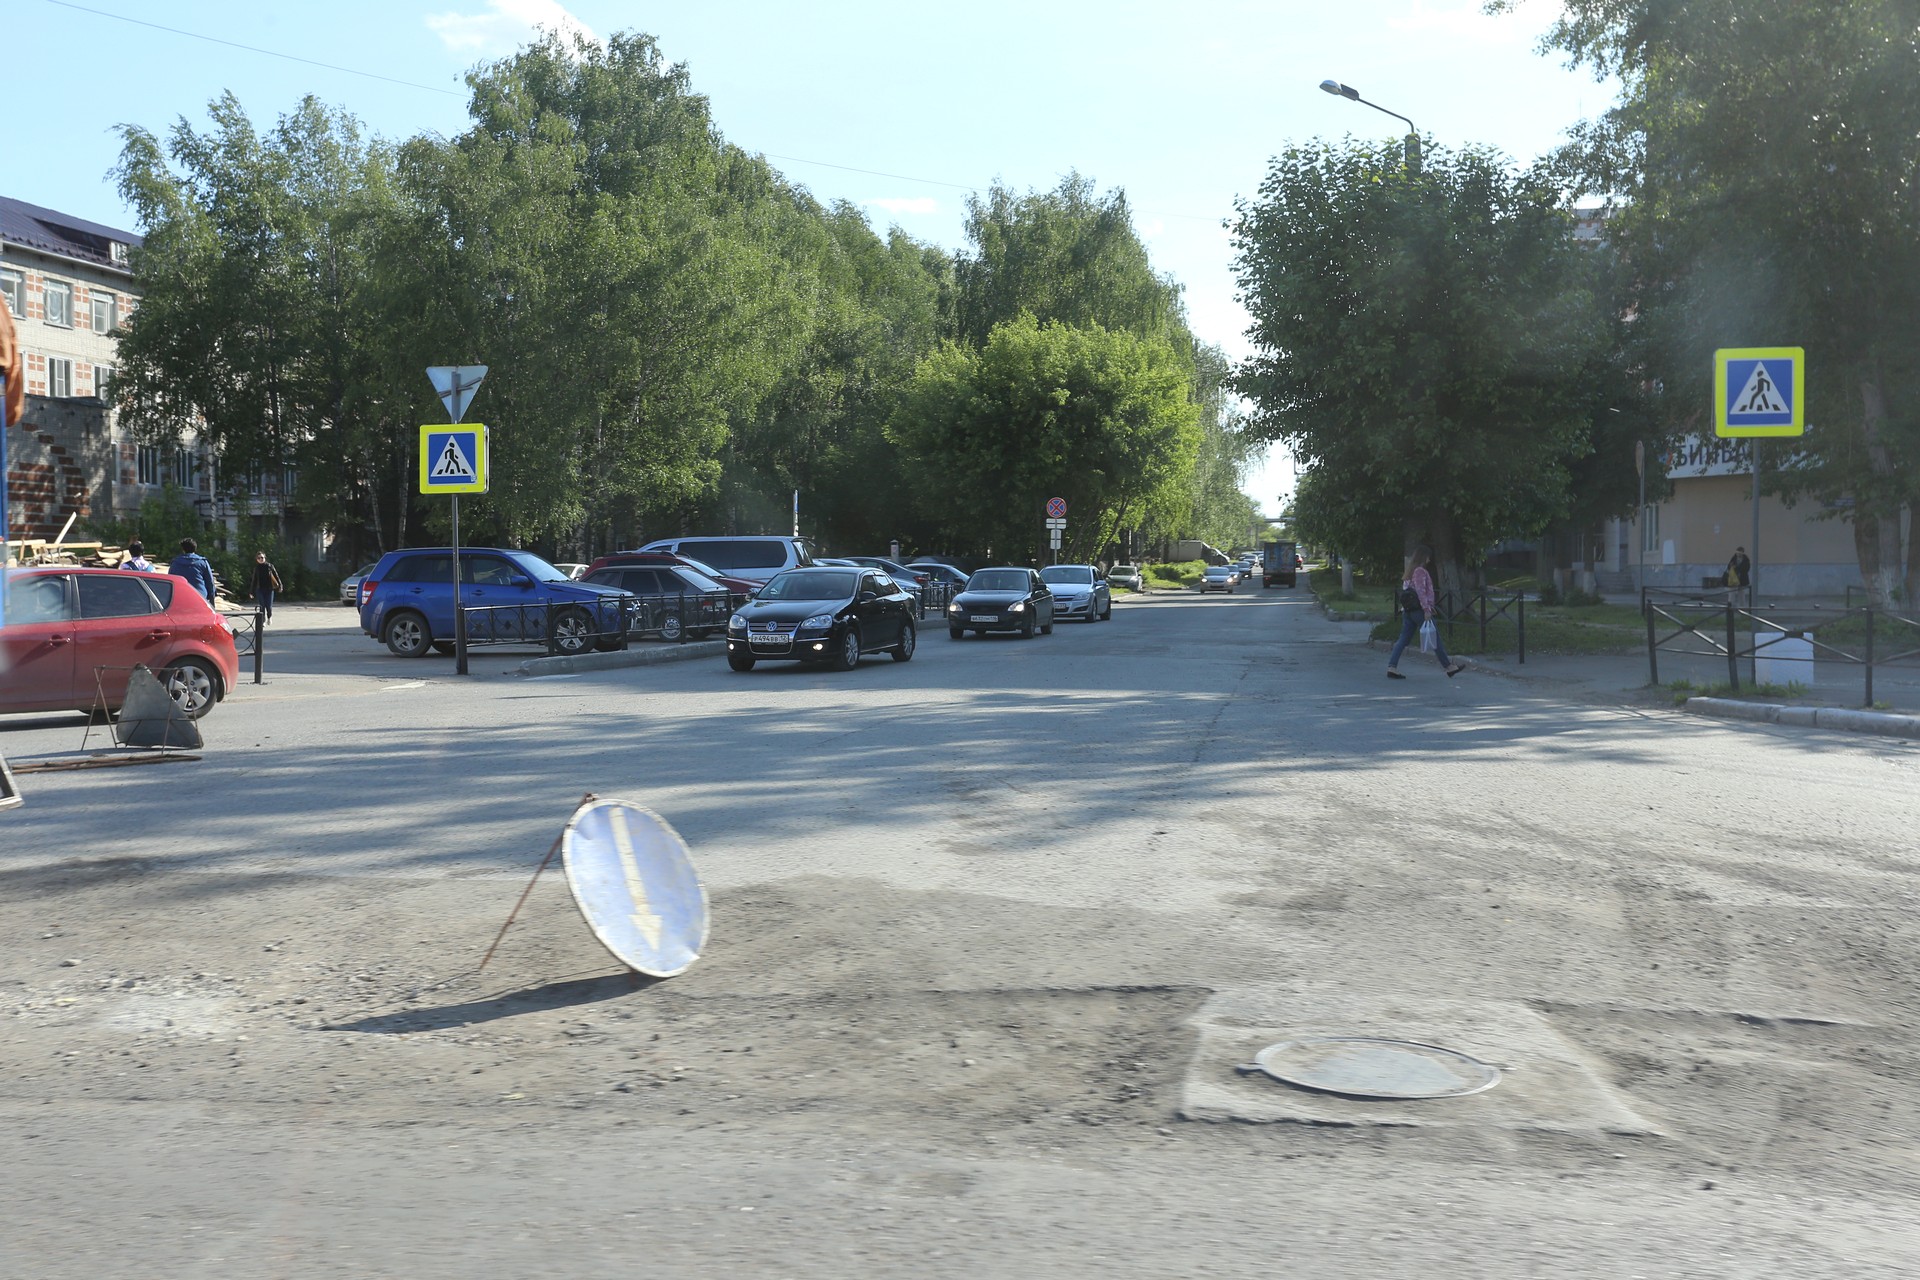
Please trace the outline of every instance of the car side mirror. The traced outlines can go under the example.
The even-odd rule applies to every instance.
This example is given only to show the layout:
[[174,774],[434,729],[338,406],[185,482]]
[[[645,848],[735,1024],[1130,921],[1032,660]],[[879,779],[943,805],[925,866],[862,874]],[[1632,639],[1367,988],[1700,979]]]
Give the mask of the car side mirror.
[[870,588],[861,590],[858,600],[862,603],[868,603],[878,598],[876,592]]
[[515,574],[509,580],[509,585],[525,589],[530,588],[534,585],[531,577],[523,574]]

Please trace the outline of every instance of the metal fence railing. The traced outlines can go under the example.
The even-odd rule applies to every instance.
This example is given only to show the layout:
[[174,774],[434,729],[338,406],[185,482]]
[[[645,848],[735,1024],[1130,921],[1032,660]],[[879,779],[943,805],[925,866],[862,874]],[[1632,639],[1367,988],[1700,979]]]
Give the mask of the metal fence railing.
[[668,642],[685,642],[724,632],[739,598],[725,592],[632,596],[626,604],[626,633],[628,637],[655,637]]
[[1746,660],[1753,684],[1779,683],[1762,679],[1763,674],[1782,672],[1810,688],[1814,685],[1817,662],[1842,672],[1841,681],[1850,683],[1852,670],[1860,674],[1863,706],[1873,706],[1875,673],[1895,669],[1920,671],[1920,619],[1870,607],[1829,610],[1769,605],[1764,612],[1738,604],[1721,588],[1717,600],[1706,599],[1713,592],[1670,592],[1649,588],[1642,595],[1651,683],[1659,684],[1659,655],[1702,656],[1725,660],[1729,690],[1740,691],[1742,660]]
[[580,654],[596,648],[613,649],[626,644],[626,604],[634,597],[612,597],[599,603],[563,602],[535,602],[461,607],[467,646],[502,644],[544,644],[550,654]]
[[263,684],[265,619],[263,611],[257,610],[249,612],[221,610],[220,614],[233,636],[237,655],[243,658],[251,655],[252,683]]
[[[1436,596],[1434,622],[1446,629],[1446,639],[1450,642],[1455,639],[1459,626],[1476,628],[1479,652],[1488,652],[1490,637],[1503,621],[1512,625],[1518,664],[1526,662],[1526,642],[1525,593],[1520,591],[1498,591],[1492,588],[1483,588],[1460,597],[1457,605],[1454,593],[1445,590]],[[1396,622],[1403,613],[1396,596],[1394,604]]]

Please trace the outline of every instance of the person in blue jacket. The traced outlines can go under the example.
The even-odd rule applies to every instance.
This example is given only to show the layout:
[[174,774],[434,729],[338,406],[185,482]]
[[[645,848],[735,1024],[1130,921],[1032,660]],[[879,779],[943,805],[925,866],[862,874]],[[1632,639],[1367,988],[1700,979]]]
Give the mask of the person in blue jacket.
[[206,558],[198,554],[195,539],[185,538],[180,543],[181,553],[170,562],[168,573],[185,579],[206,598],[210,605],[214,603],[216,588],[211,566]]

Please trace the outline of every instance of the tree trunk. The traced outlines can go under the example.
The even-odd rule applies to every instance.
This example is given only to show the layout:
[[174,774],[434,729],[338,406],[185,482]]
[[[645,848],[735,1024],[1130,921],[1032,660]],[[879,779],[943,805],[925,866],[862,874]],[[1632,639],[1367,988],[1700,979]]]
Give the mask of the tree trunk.
[[[1873,608],[1887,610],[1896,608],[1896,597],[1903,578],[1908,577],[1902,555],[1900,520],[1897,513],[1890,520],[1875,512],[1863,512],[1856,506],[1854,519],[1856,548],[1862,574]],[[1864,437],[1869,470],[1876,476],[1891,476],[1895,471],[1883,434],[1887,413],[1884,385],[1877,361],[1868,363],[1861,374]]]
[[1442,611],[1462,609],[1468,596],[1453,522],[1446,514],[1436,514],[1430,522],[1430,545],[1434,557],[1431,571],[1435,580],[1436,604]]

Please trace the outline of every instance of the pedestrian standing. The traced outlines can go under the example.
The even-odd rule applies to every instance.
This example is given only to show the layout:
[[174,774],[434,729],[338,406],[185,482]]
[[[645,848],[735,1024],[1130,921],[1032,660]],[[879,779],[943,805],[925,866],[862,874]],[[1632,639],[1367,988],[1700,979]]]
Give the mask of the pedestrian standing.
[[265,621],[271,622],[275,596],[283,589],[281,580],[275,568],[267,559],[264,551],[257,551],[251,573],[250,591]]
[[197,542],[191,537],[180,540],[180,554],[169,563],[168,573],[186,580],[205,597],[211,606],[215,601],[216,587],[212,568],[206,558],[197,553]]
[[[1392,679],[1407,678],[1397,670],[1399,658],[1435,611],[1435,599],[1433,582],[1427,567],[1433,558],[1429,547],[1421,545],[1416,547],[1409,561],[1409,568],[1401,586],[1402,627],[1400,636],[1391,649],[1387,666],[1387,676]],[[1455,675],[1465,666],[1449,659],[1436,629],[1432,634],[1433,650],[1440,665],[1449,678]]]
[[137,539],[129,542],[126,552],[126,556],[120,567],[124,569],[146,572],[157,572],[153,562],[145,557],[143,543]]
[[1725,584],[1729,591],[1730,600],[1734,599],[1738,592],[1750,585],[1751,577],[1751,561],[1743,546],[1738,546],[1728,563],[1725,575]]

